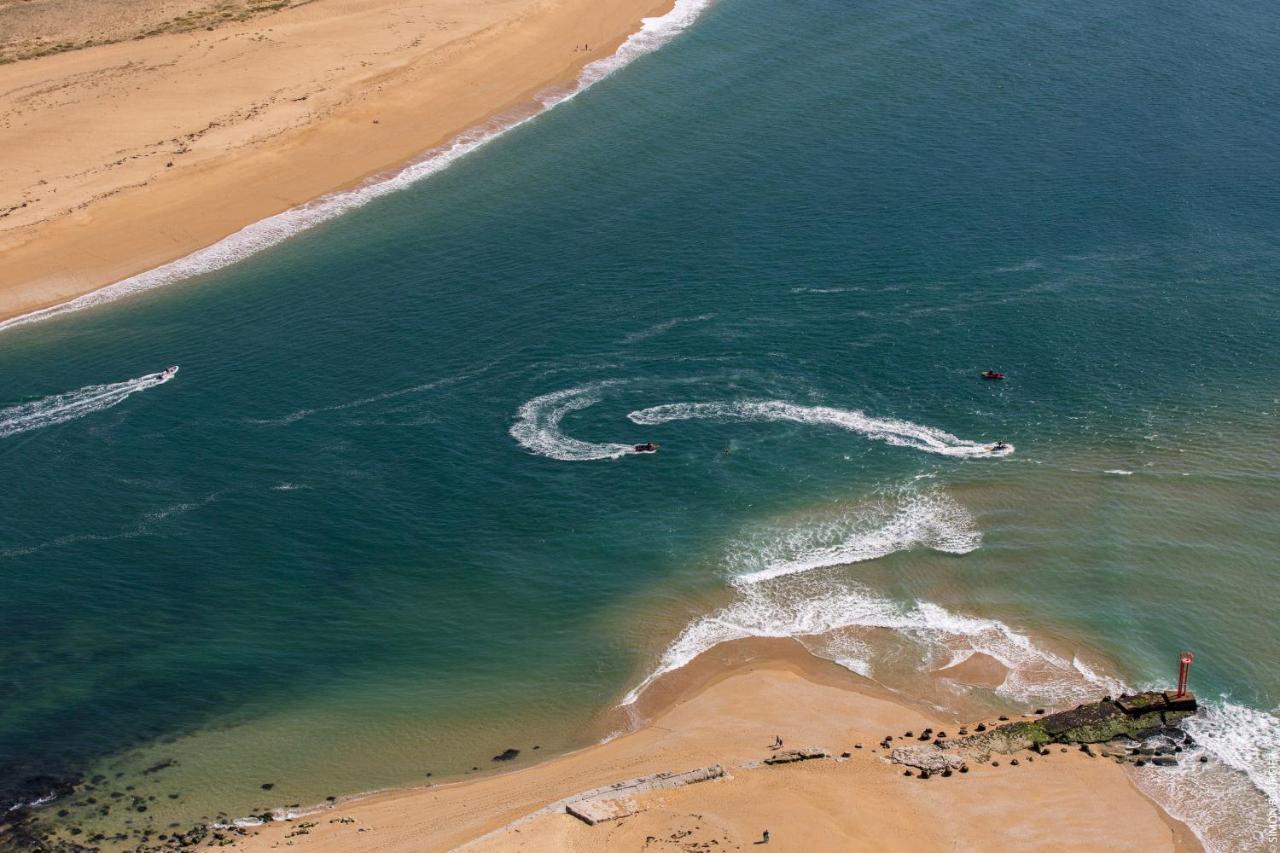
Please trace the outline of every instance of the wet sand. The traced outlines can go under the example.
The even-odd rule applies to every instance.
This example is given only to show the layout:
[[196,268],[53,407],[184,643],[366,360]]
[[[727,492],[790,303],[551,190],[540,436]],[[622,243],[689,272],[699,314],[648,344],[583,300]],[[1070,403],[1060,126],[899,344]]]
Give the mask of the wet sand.
[[[120,41],[0,65],[0,279],[0,320],[48,307],[192,253],[256,221],[396,168],[499,116],[532,111],[537,93],[571,84],[585,64],[609,54],[648,17],[670,10],[668,0],[315,0],[278,10],[273,5],[227,11],[229,23]],[[180,13],[203,24],[212,12],[203,6],[189,14],[164,0],[163,15],[140,1],[120,7],[141,25],[174,27]],[[100,26],[70,12],[53,20],[71,39],[120,38],[130,25]]]
[[[956,725],[832,664],[810,657],[791,641],[742,641],[726,654],[704,656],[642,697],[647,722],[625,736],[525,768],[464,781],[374,795],[295,820],[268,825],[237,845],[240,850],[265,850],[284,845],[321,851],[375,850],[513,850],[747,849],[770,830],[772,850],[1100,849],[1197,850],[1201,847],[1187,828],[1166,815],[1135,788],[1120,765],[1072,750],[1000,767],[974,765],[969,773],[925,780],[908,776],[877,747],[881,738],[923,728]],[[580,792],[658,772],[691,770],[716,764],[725,767],[730,778],[635,796],[637,815],[590,826],[565,813],[558,801]],[[846,758],[770,766],[760,764],[778,735],[785,747],[819,747]]]

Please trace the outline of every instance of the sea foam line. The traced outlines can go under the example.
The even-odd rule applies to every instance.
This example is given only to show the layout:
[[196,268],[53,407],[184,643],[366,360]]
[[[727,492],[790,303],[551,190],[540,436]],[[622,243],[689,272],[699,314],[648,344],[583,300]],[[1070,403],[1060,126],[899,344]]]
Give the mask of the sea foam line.
[[543,93],[536,98],[539,105],[532,113],[501,117],[460,134],[450,144],[433,150],[392,175],[373,178],[352,190],[329,194],[307,203],[253,223],[211,245],[179,259],[106,286],[67,302],[0,321],[1,331],[108,303],[151,289],[224,268],[278,244],[291,237],[381,197],[406,188],[441,171],[473,151],[577,95],[637,59],[662,47],[692,25],[713,0],[676,0],[672,9],[664,15],[644,18],[639,30],[629,36],[612,55],[586,64],[571,87]]
[[112,384],[92,385],[0,410],[0,439],[77,419],[117,405],[135,393],[166,383],[173,378],[173,373],[159,372]]
[[909,447],[927,452],[951,457],[972,458],[1008,455],[1014,451],[1011,445],[999,451],[992,450],[991,445],[965,440],[939,429],[896,419],[871,417],[860,411],[821,406],[805,406],[783,401],[731,401],[667,404],[632,412],[627,416],[636,424],[657,425],[679,420],[702,419],[721,421],[768,421],[828,425],[855,432],[892,445]]

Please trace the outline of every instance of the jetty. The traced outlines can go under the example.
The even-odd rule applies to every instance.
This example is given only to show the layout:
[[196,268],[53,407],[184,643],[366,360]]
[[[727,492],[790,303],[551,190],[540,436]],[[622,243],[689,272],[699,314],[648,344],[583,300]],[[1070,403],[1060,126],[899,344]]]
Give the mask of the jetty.
[[[928,744],[893,749],[890,758],[895,763],[916,768],[923,773],[944,773],[951,770],[964,770],[969,762],[988,763],[995,754],[1007,755],[1023,751],[1046,752],[1049,745],[1077,745],[1090,755],[1098,755],[1088,745],[1120,743],[1121,747],[1105,750],[1105,754],[1118,758],[1133,757],[1136,763],[1176,764],[1176,754],[1191,744],[1191,737],[1180,726],[1182,721],[1195,714],[1197,707],[1195,695],[1184,690],[1181,695],[1173,691],[1151,691],[1114,698],[1107,696],[1098,701],[1079,705],[1073,709],[1046,715],[1041,710],[1028,719],[1007,722],[990,727],[980,723],[973,734],[962,728],[958,737],[949,738],[943,733],[924,732],[921,739]],[[891,747],[891,739],[887,737],[881,746]]]

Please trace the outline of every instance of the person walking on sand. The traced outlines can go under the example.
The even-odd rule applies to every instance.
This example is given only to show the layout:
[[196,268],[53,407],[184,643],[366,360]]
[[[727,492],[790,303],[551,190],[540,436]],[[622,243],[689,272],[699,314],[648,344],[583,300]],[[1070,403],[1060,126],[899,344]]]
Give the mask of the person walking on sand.
[[767,829],[763,831],[762,839],[762,843],[767,845],[770,841],[770,833]]
[[783,745],[783,741],[781,737],[775,734],[775,739],[771,747],[771,748],[775,749],[780,749]]

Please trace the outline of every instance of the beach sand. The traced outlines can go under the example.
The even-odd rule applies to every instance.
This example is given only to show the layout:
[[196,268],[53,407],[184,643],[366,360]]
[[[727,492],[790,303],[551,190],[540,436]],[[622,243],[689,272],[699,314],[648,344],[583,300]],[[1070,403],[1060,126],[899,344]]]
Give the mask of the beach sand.
[[51,0],[41,4],[0,2],[0,29],[9,57],[30,52],[41,29],[52,29],[44,43],[112,42],[0,65],[0,316],[0,320],[57,304],[206,247],[243,226],[395,168],[498,116],[533,111],[535,94],[573,83],[584,64],[609,54],[648,17],[669,11],[672,0],[315,0],[290,6],[247,0],[225,3],[134,0],[119,5],[110,21],[84,0]]
[[[753,848],[766,828],[772,833],[770,850],[884,850],[1095,849],[1200,850],[1194,835],[1140,794],[1118,764],[1071,750],[997,767],[974,765],[969,773],[925,780],[905,776],[877,745],[885,735],[956,723],[908,703],[869,681],[806,654],[792,641],[746,641],[706,656],[655,686],[660,696],[646,694],[648,722],[629,734],[540,764],[454,783],[373,795],[291,821],[268,824],[236,847],[255,851],[287,846],[319,851],[413,851],[450,849],[463,845],[475,850],[725,850]],[[638,814],[591,827],[566,813],[557,802],[580,792],[657,772],[690,770],[720,764],[730,778],[635,796]],[[785,748],[814,746],[850,758],[761,766],[775,735],[783,738]]]

